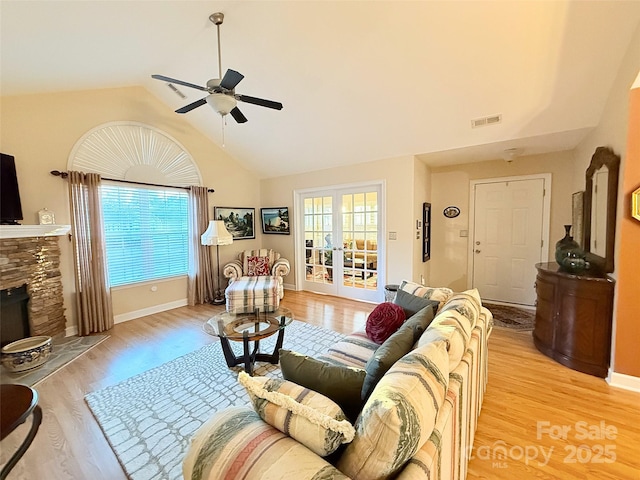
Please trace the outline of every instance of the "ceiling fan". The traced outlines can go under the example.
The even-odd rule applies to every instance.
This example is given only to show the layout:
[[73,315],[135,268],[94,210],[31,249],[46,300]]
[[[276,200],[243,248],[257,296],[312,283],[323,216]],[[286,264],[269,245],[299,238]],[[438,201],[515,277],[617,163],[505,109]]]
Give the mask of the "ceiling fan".
[[217,26],[217,35],[219,78],[208,80],[205,87],[162,75],[153,74],[151,78],[208,92],[207,96],[190,104],[176,110],[176,113],[183,114],[207,103],[222,116],[229,114],[239,123],[246,123],[247,119],[237,106],[237,101],[248,103],[278,110],[283,108],[282,103],[250,96],[235,93],[235,88],[244,77],[240,72],[228,69],[223,77],[221,71],[220,36],[220,26],[225,18],[223,13],[217,12],[209,16],[210,21]]

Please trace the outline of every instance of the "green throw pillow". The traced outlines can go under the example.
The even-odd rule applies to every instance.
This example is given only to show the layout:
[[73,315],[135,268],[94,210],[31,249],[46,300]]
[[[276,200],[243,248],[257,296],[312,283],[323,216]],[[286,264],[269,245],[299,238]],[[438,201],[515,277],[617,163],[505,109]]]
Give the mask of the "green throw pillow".
[[354,423],[362,408],[361,393],[365,376],[365,371],[358,368],[334,365],[314,358],[284,349],[280,349],[280,364],[283,378],[314,391],[322,394],[337,403],[350,421]]
[[417,296],[403,290],[398,290],[397,294],[393,302],[397,305],[403,308],[406,318],[409,318],[427,306],[432,306],[434,313],[437,311],[440,302]]
[[366,377],[365,377],[361,395],[362,400],[366,401],[374,389],[377,384],[384,375],[398,360],[411,351],[414,345],[434,318],[433,306],[429,305],[418,312],[409,319],[376,350],[374,354],[365,365]]

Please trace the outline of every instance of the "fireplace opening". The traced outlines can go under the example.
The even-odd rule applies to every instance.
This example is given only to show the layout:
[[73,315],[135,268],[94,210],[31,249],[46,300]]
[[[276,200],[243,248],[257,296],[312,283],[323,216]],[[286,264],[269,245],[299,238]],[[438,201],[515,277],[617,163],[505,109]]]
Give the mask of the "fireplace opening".
[[29,318],[28,311],[29,294],[27,292],[27,285],[25,284],[20,287],[0,290],[0,347],[4,347],[7,344],[30,336]]

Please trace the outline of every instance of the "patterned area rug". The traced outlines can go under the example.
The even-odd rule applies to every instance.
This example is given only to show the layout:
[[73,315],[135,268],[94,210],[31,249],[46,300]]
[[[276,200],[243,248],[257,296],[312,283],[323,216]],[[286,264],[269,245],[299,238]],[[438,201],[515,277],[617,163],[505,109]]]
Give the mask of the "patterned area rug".
[[486,303],[482,304],[492,312],[494,319],[494,326],[512,329],[520,331],[532,331],[534,327],[535,317],[535,310],[532,310],[510,306]]
[[47,362],[41,366],[34,369],[19,373],[11,373],[2,367],[1,383],[21,384],[33,387],[54,373],[109,337],[108,335],[92,335],[90,336],[72,336],[59,339],[53,338],[52,352]]
[[[198,350],[136,376],[116,385],[88,394],[85,399],[127,474],[132,480],[182,479],[181,466],[191,435],[217,411],[231,405],[243,405],[248,403],[248,397],[243,387],[238,384],[237,377],[240,367],[229,369],[225,363],[219,340]],[[344,335],[295,320],[285,331],[284,347],[309,355],[317,355],[344,337]],[[277,365],[258,363],[254,375],[279,376],[280,371]],[[260,342],[261,351],[273,352],[277,334]],[[241,343],[231,342],[237,355],[241,352]]]

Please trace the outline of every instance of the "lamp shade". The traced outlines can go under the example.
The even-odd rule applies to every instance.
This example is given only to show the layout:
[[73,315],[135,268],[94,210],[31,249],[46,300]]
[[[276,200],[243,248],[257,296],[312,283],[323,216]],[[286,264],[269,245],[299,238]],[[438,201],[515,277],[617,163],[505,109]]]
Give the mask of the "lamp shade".
[[228,245],[233,243],[233,238],[226,228],[223,221],[218,220],[216,221],[210,221],[207,229],[201,236],[201,245]]

